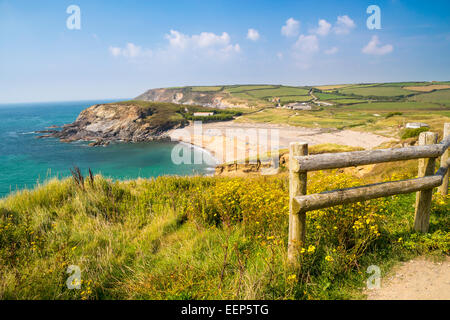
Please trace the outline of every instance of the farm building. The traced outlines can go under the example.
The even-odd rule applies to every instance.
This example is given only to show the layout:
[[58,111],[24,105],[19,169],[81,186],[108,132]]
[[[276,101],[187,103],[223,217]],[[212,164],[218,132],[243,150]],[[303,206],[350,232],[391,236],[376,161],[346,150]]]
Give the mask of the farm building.
[[293,110],[312,110],[312,106],[310,104],[306,103],[292,103],[284,106],[284,108],[292,109]]
[[405,127],[405,128],[410,129],[416,129],[424,127],[429,127],[429,125],[424,123],[407,123]]
[[197,112],[193,114],[196,117],[206,117],[213,116],[214,114],[214,112]]
[[333,104],[328,102],[319,101],[315,101],[315,103],[319,104],[317,105],[329,106],[333,106]]

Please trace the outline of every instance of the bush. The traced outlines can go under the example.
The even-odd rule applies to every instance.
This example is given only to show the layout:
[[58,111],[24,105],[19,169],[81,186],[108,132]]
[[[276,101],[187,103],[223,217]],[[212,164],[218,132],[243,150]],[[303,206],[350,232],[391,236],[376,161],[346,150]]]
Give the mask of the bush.
[[420,133],[429,131],[429,128],[427,127],[420,127],[422,128],[410,129],[405,129],[402,134],[401,138],[403,139],[414,138],[412,137],[417,137],[421,134]]
[[404,114],[401,112],[391,112],[389,113],[385,116],[386,119],[396,116],[400,116]]

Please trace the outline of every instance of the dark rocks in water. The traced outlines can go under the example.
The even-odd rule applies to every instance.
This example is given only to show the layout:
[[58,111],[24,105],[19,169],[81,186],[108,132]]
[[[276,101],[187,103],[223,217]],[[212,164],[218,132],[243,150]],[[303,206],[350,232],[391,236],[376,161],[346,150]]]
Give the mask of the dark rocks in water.
[[89,146],[93,147],[102,146],[107,146],[111,143],[109,141],[99,140],[91,143],[89,143]]
[[33,133],[41,134],[45,133],[49,133],[51,134],[59,132],[60,131],[54,130],[39,130],[41,131],[36,131]]

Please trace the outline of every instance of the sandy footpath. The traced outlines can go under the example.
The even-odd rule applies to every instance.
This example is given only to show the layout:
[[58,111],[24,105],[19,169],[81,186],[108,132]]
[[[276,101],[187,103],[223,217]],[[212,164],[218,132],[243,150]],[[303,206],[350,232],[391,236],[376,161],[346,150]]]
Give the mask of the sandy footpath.
[[381,288],[377,290],[371,290],[367,292],[368,296],[368,300],[450,300],[450,257],[446,257],[445,261],[441,262],[432,262],[424,258],[420,258],[404,263],[394,270],[393,274],[381,280]]
[[271,124],[255,124],[237,123],[229,122],[207,123],[197,127],[191,125],[182,129],[171,130],[168,133],[173,141],[181,141],[195,145],[207,150],[221,163],[228,162],[255,156],[257,152],[262,155],[270,151],[272,144],[274,149],[281,149],[288,148],[290,142],[306,142],[312,145],[327,143],[332,143],[369,149],[373,148],[391,139],[370,133],[347,130],[337,130],[306,128]]

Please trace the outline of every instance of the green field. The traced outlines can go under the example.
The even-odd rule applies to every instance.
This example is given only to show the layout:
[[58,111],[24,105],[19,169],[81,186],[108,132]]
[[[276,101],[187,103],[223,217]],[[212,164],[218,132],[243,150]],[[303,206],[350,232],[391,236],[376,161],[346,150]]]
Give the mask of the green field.
[[417,86],[425,86],[433,84],[434,83],[428,82],[400,82],[398,83],[387,83],[379,85],[379,86],[386,87],[400,87]]
[[408,102],[373,102],[369,103],[364,103],[352,105],[347,107],[347,109],[358,110],[386,111],[419,111],[442,110],[449,110],[446,107],[438,104],[430,103]]
[[192,87],[192,91],[195,92],[213,92],[222,90],[223,87],[221,86],[202,86],[198,87]]
[[321,100],[334,100],[343,99],[347,99],[350,97],[341,95],[329,93],[314,93],[314,97],[315,96]]
[[366,102],[365,100],[357,99],[350,99],[346,98],[344,99],[338,99],[334,100],[332,99],[326,101],[332,102],[338,104],[344,104],[342,105],[349,104],[353,104]]
[[226,91],[231,93],[247,91],[252,90],[265,89],[276,88],[276,86],[268,85],[245,85],[241,86],[236,86],[228,87],[230,86],[225,87],[225,89]]
[[286,96],[280,97],[280,101],[281,103],[294,102],[306,102],[312,100],[312,97],[308,95],[304,95],[300,96]]
[[409,99],[414,101],[427,103],[430,102],[438,103],[446,105],[450,107],[450,90],[446,89],[448,90],[440,90],[429,93],[427,93],[416,95]]
[[339,89],[338,91],[343,94],[351,94],[359,96],[369,96],[386,97],[390,97],[403,96],[408,95],[414,93],[413,91],[406,90],[399,87],[394,87],[374,86],[369,87],[361,87],[353,88],[355,87]]
[[309,91],[308,89],[291,87],[279,87],[281,88],[271,89],[263,89],[257,90],[247,91],[247,93],[257,98],[269,98],[273,97],[294,96],[303,96],[308,95]]

